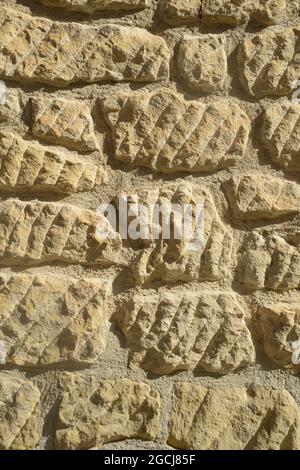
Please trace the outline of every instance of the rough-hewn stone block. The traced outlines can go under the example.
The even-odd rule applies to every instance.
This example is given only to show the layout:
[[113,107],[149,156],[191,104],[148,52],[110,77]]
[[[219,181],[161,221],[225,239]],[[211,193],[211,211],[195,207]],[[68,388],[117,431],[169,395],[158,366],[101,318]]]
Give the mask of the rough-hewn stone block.
[[32,134],[48,142],[84,151],[92,151],[97,150],[99,146],[94,131],[94,125],[89,107],[86,103],[78,100],[69,100],[57,98],[37,98],[31,100],[32,116],[31,130]]
[[40,403],[40,393],[37,387],[30,381],[22,378],[18,375],[10,372],[0,372],[0,449],[5,450],[27,450],[34,449],[37,445],[41,436]]
[[115,239],[98,239],[97,232],[106,223],[103,216],[91,211],[80,209],[74,206],[55,203],[33,202],[22,202],[11,199],[0,205],[0,265],[37,264],[56,261],[68,263],[78,263],[104,266],[117,263],[118,251],[121,245],[121,241],[118,235],[114,233]]
[[0,363],[22,366],[51,365],[62,362],[69,363],[93,363],[104,349],[108,327],[108,315],[106,309],[106,301],[110,290],[109,284],[103,281],[90,279],[79,280],[57,276],[25,274],[13,275],[2,273],[0,277],[0,343],[2,352]]
[[181,95],[162,90],[158,92],[150,92],[140,91],[130,94],[113,95],[102,101],[102,106],[111,131],[115,157],[122,162],[135,166],[147,167],[159,172],[169,173],[178,171],[191,172],[207,172],[230,166],[241,159],[245,153],[250,130],[250,122],[246,114],[234,101],[222,100],[209,104],[205,104],[198,101],[185,101]]
[[252,232],[246,239],[242,249],[242,254],[238,271],[238,277],[244,286],[250,289],[256,290],[261,289],[268,289],[282,291],[300,288],[300,246],[299,233],[294,233],[294,241],[292,232],[290,235],[290,240],[286,240],[280,236],[274,235],[268,235],[264,236],[257,232]]
[[95,184],[99,184],[106,178],[104,168],[99,168],[93,163],[87,162],[83,158],[70,156],[65,152],[42,146],[38,143],[33,141],[25,140],[15,132],[2,129],[0,133],[0,186],[2,190],[13,191],[20,191],[24,190],[57,192],[66,193],[66,194],[92,190]]
[[246,325],[243,310],[235,296],[229,292],[196,291],[183,293],[177,292],[166,292],[158,294],[151,294],[136,295],[122,306],[117,317],[118,324],[126,339],[127,346],[131,352],[131,363],[139,365],[146,370],[158,374],[169,374],[179,370],[198,369],[220,374],[225,374],[254,362],[255,355],[250,333]]
[[[5,90],[2,89],[3,85],[0,84],[0,122],[11,121],[15,119],[20,117],[20,105],[18,93],[14,90],[5,88]],[[2,90],[3,95],[1,93]]]
[[71,23],[54,22],[43,18],[32,17],[23,13],[2,7],[0,11],[0,77],[13,80],[46,83],[55,86],[65,86],[72,83],[81,82],[90,83],[108,81],[117,82],[121,81],[150,82],[169,78],[169,51],[165,41],[161,38],[141,29],[112,25],[107,25],[95,27]]
[[225,50],[225,36],[209,34],[200,36],[185,36],[182,40],[180,44],[177,63],[179,73],[188,88],[195,91],[210,93],[224,89],[227,75],[227,58]]
[[182,208],[184,204],[190,204],[196,212],[199,208],[203,210],[204,222],[202,226],[201,221],[201,214],[197,214],[197,231],[195,239],[189,240],[188,237],[175,238],[175,230],[171,231],[170,239],[159,240],[154,241],[150,247],[142,251],[131,266],[136,282],[143,285],[153,281],[160,281],[164,283],[172,283],[180,281],[187,282],[197,280],[215,281],[227,277],[233,250],[233,241],[231,232],[223,223],[219,216],[213,200],[208,190],[186,182],[180,183],[172,184],[159,190],[148,191],[139,194],[139,202],[144,204],[150,201],[154,204],[162,204],[171,212],[173,206],[178,205]]
[[[290,301],[292,302],[283,302],[266,305],[259,308],[259,317],[263,335],[263,343],[265,352],[272,361],[282,366],[291,366],[299,361],[299,352],[300,346],[299,342],[300,336],[300,307],[299,303]],[[295,358],[293,357],[295,353]]]
[[257,98],[261,98],[267,96],[280,96],[289,95],[293,90],[294,82],[300,77],[299,53],[297,49],[297,36],[292,28],[271,28],[257,34],[249,35],[243,42],[240,47],[238,60],[240,69],[240,76],[242,85],[249,95]]
[[265,219],[271,219],[286,215],[296,215],[300,210],[300,186],[296,183],[269,176],[258,172],[252,172],[247,174],[232,177],[225,185],[226,191],[233,214],[236,219],[246,219],[246,220],[267,218]]
[[154,439],[159,432],[160,416],[160,395],[146,383],[137,383],[127,379],[115,380],[98,380],[92,376],[85,376],[66,374],[63,380],[63,395],[59,410],[56,432],[56,448],[63,449],[86,449],[122,439],[135,438],[150,440]]
[[261,387],[249,388],[206,388],[200,385],[184,383],[174,385],[174,402],[170,433],[168,443],[174,447],[184,449],[207,450],[297,450],[300,446],[299,422],[300,418],[298,406],[292,397],[287,391]]
[[91,14],[98,11],[100,12],[111,11],[123,11],[140,10],[149,7],[149,0],[34,0],[45,5],[53,7],[63,8],[69,11],[77,11],[86,13]]
[[192,24],[200,22],[201,6],[202,0],[161,0],[160,5],[160,9],[161,15],[163,19],[167,24],[171,25],[188,24]]
[[300,150],[299,146],[300,136],[300,104],[274,104],[268,106],[265,111],[263,119],[262,138],[270,152],[273,161],[282,167],[290,171],[300,171]]

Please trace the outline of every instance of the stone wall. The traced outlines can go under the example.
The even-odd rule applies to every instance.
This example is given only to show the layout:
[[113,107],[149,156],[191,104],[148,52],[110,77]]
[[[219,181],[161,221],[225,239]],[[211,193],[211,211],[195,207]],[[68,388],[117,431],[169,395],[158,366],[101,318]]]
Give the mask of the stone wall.
[[[0,5],[0,78],[6,86],[5,98],[0,103],[0,449],[300,449],[300,390],[299,386],[300,288],[300,109],[294,82],[300,79],[300,0],[1,0]],[[188,202],[205,204],[205,238],[201,252],[189,253],[184,243],[172,240],[143,242],[122,239],[120,235],[104,240],[97,233],[104,220],[97,207],[115,200],[121,194],[136,194],[144,201]]]

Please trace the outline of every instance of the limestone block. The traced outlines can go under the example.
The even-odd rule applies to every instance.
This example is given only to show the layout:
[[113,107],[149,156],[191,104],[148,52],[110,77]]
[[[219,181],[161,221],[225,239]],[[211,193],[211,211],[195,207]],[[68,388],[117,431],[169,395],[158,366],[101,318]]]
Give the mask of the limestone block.
[[[132,265],[132,271],[137,284],[143,285],[153,281],[160,281],[164,283],[172,283],[180,281],[186,282],[198,280],[214,281],[222,279],[228,275],[233,251],[233,239],[230,230],[224,225],[219,216],[213,200],[208,190],[186,182],[169,185],[157,190],[143,192],[139,193],[139,203],[147,205],[148,200],[155,204],[164,205],[172,214],[172,207],[188,205],[196,212],[200,209],[202,213],[197,214],[197,232],[195,231],[196,238],[191,240],[184,236],[176,239],[174,225],[171,225],[170,239],[152,240],[152,244],[138,255]],[[201,214],[204,218],[205,223],[201,224]]]
[[149,0],[34,0],[45,5],[53,7],[63,8],[69,11],[77,11],[89,14],[99,11],[99,12],[114,11],[128,11],[141,10],[149,6]]
[[108,329],[108,317],[106,303],[110,290],[108,282],[92,279],[79,280],[59,276],[24,274],[2,274],[0,276],[0,343],[2,352],[0,363],[21,366],[43,366],[61,363],[87,364],[95,362],[106,346],[106,336]]
[[300,136],[300,104],[274,104],[268,106],[265,110],[263,119],[262,138],[271,155],[273,162],[279,165],[289,171],[300,171],[300,150],[299,146]]
[[[4,92],[0,82],[0,122],[12,121],[13,120],[20,117],[21,110],[20,106],[20,102],[18,93],[12,89],[8,89],[5,84]],[[1,90],[2,92],[4,94],[1,94]]]
[[163,292],[159,294],[143,294],[134,296],[122,306],[117,316],[117,323],[126,338],[126,344],[130,351],[131,365],[138,365],[147,371],[162,375],[173,373],[180,370],[201,369],[211,373],[224,374],[246,366],[254,362],[255,354],[250,333],[246,325],[243,310],[234,294],[223,292],[194,290],[187,292]]
[[29,380],[24,379],[14,373],[1,371],[0,376],[0,449],[5,450],[27,450],[34,449],[39,442],[41,435],[40,404],[40,393],[37,387]]
[[282,96],[289,95],[293,90],[294,82],[300,77],[300,71],[299,52],[297,48],[298,37],[292,28],[268,28],[259,33],[247,36],[242,43],[239,49],[238,60],[240,71],[240,77],[242,85],[247,93],[252,97],[261,98],[267,96]]
[[160,5],[161,15],[164,21],[171,26],[183,24],[195,24],[200,22],[201,8],[202,0],[161,0]]
[[249,388],[206,388],[200,385],[188,383],[179,383],[174,386],[174,402],[170,433],[168,441],[169,445],[180,449],[211,450],[298,450],[300,445],[299,420],[300,416],[298,407],[294,399],[287,391],[261,387]]
[[299,351],[300,327],[300,307],[298,303],[290,301],[292,302],[283,302],[266,305],[259,308],[259,317],[263,335],[263,343],[265,352],[272,361],[281,366],[291,366],[300,360],[296,352]]
[[51,143],[68,147],[83,151],[96,151],[99,147],[94,130],[94,125],[89,107],[86,103],[78,100],[70,100],[55,98],[37,98],[31,100],[32,116],[31,131],[33,135]]
[[24,140],[18,133],[3,129],[0,132],[0,186],[2,190],[13,191],[20,191],[25,190],[68,193],[73,193],[92,190],[96,184],[101,184],[106,178],[105,170],[91,162],[87,162],[83,158],[71,156],[64,152],[48,147],[43,146],[34,141]]
[[118,263],[118,256],[121,245],[120,237],[114,233],[110,234],[116,238],[99,239],[97,234],[100,228],[107,225],[103,215],[87,210],[81,209],[77,207],[65,204],[39,202],[35,201],[29,202],[23,202],[13,199],[9,199],[1,204],[0,209],[0,264],[18,265],[19,264],[32,265],[57,261],[65,263],[82,264],[105,266]]
[[247,220],[258,219],[271,219],[286,215],[296,215],[300,210],[300,186],[296,183],[273,177],[257,172],[251,172],[247,174],[232,177],[225,185],[226,192],[233,214],[236,219],[243,219]]
[[159,431],[160,419],[160,395],[146,383],[134,382],[128,379],[112,380],[99,380],[92,376],[82,376],[73,374],[65,374],[63,381],[63,396],[59,408],[56,432],[56,449],[86,449],[97,446],[98,447],[106,443],[132,438],[149,440],[153,440]]
[[221,35],[208,34],[199,36],[186,36],[182,39],[179,50],[177,63],[179,72],[184,82],[188,88],[194,91],[209,93],[219,91],[224,89],[227,76],[227,58],[225,50],[225,37]]
[[252,20],[260,24],[265,25],[279,24],[286,16],[287,4],[286,0],[206,0],[202,0],[202,17],[204,22],[223,23],[232,25],[235,24],[246,23]]
[[0,11],[0,76],[6,79],[12,79],[18,81],[43,83],[58,87],[81,82],[92,83],[108,81],[117,82],[123,81],[144,82],[150,82],[167,79],[169,75],[169,50],[164,40],[142,29],[119,26],[110,24],[96,27],[71,23],[54,22],[43,18],[33,17],[18,11],[2,7]]
[[155,92],[138,91],[134,93],[114,95],[102,100],[102,108],[110,129],[116,159],[130,165],[146,167],[158,172],[169,173],[181,171],[193,173],[213,171],[231,166],[242,159],[246,150],[251,125],[248,117],[235,101],[223,100],[208,104],[197,101],[186,101],[181,95],[165,90]]
[[[238,276],[244,286],[253,290],[268,289],[276,291],[287,291],[293,289],[298,289],[300,286],[300,243],[293,243],[277,235],[263,235],[257,232],[252,232],[246,239],[242,250],[242,254],[238,271]],[[295,238],[299,238],[296,233]]]

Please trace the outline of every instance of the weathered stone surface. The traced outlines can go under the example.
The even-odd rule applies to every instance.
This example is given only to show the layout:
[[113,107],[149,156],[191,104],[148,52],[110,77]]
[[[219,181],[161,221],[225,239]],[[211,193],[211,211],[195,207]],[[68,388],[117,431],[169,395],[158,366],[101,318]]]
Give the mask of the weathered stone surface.
[[39,405],[40,401],[40,393],[37,387],[31,381],[24,379],[17,375],[9,372],[0,372],[0,449],[5,450],[27,450],[34,449],[37,445],[41,436],[41,432],[40,409]]
[[244,40],[239,49],[239,55],[238,59],[240,70],[240,74],[241,82],[245,90],[253,97],[260,98],[267,96],[280,96],[289,95],[293,90],[293,85],[300,75],[299,51],[297,49],[297,36],[292,28],[269,28],[260,33],[250,35]]
[[68,263],[78,263],[96,265],[107,265],[117,263],[118,251],[122,245],[119,236],[115,233],[115,239],[99,239],[97,235],[98,229],[105,224],[104,216],[91,211],[80,209],[74,206],[55,203],[34,202],[26,202],[10,199],[0,205],[0,265],[37,264],[56,261]]
[[0,77],[8,79],[51,84],[53,86],[66,86],[71,83],[82,82],[90,83],[108,81],[117,82],[121,81],[150,82],[169,78],[169,50],[164,40],[158,36],[153,35],[145,30],[115,25],[107,25],[95,27],[70,23],[54,22],[46,19],[33,17],[23,13],[2,7],[0,13]]
[[255,353],[250,333],[245,322],[243,309],[234,295],[228,292],[195,291],[186,293],[174,292],[166,292],[158,294],[152,294],[136,295],[123,305],[117,316],[117,322],[126,339],[127,346],[131,351],[131,363],[139,365],[146,370],[158,374],[169,374],[179,370],[200,369],[219,374],[225,374],[254,362]]
[[89,163],[82,158],[69,156],[64,152],[55,150],[49,147],[42,146],[36,142],[25,140],[15,132],[2,129],[0,133],[0,189],[9,191],[21,190],[45,191],[67,193],[65,194],[92,190],[95,184],[99,184],[106,179],[104,168],[98,168],[94,163]]
[[59,409],[58,420],[56,431],[56,448],[63,449],[86,449],[107,443],[129,438],[136,438],[148,440],[154,439],[159,431],[160,419],[160,395],[147,384],[134,382],[127,379],[115,380],[98,380],[92,376],[85,376],[66,374],[63,380],[64,393]]
[[290,366],[295,365],[295,359],[299,364],[299,358],[297,353],[300,347],[299,338],[300,340],[300,307],[299,303],[293,302],[281,302],[279,303],[270,304],[259,308],[259,317],[263,335],[263,343],[265,352],[272,361],[282,366]]
[[270,152],[273,161],[289,171],[300,171],[300,149],[299,145],[300,137],[300,104],[274,104],[267,107],[264,114],[262,132],[262,138]]
[[206,388],[200,385],[184,383],[174,385],[174,400],[173,413],[171,421],[171,429],[168,442],[173,447],[184,449],[207,450],[296,450],[300,448],[299,420],[300,420],[299,410],[296,403],[290,394],[285,390],[276,390],[269,388],[258,387],[252,388]]
[[5,85],[4,91],[0,81],[0,122],[10,121],[20,116],[20,105],[18,93],[11,89],[7,89]]
[[247,22],[251,20],[264,25],[270,25],[278,23],[285,18],[287,7],[287,0],[219,0],[202,0],[202,6],[201,15],[204,22],[222,23],[229,24],[237,24]]
[[271,219],[286,215],[293,215],[300,211],[300,187],[298,184],[274,177],[270,177],[264,174],[257,172],[253,172],[246,174],[232,177],[225,185],[226,192],[229,200],[229,204],[236,219],[243,219],[247,220],[264,218]]
[[192,24],[200,22],[201,8],[202,0],[161,0],[160,5],[161,15],[165,22],[170,25],[187,24]]
[[105,347],[108,324],[108,315],[106,309],[106,303],[110,290],[108,282],[93,279],[79,280],[57,276],[25,274],[13,275],[2,273],[0,277],[0,342],[2,353],[0,363],[22,366],[51,365],[63,362],[82,363],[87,364],[95,362]]
[[45,5],[53,7],[57,7],[66,9],[70,11],[77,11],[87,13],[91,13],[99,11],[103,12],[106,11],[113,11],[118,10],[125,11],[138,10],[146,8],[149,6],[149,0],[36,0],[36,1]]
[[217,35],[209,34],[200,36],[186,36],[182,39],[179,50],[177,63],[179,72],[184,82],[191,90],[210,93],[224,89],[227,75],[227,58],[225,50],[225,35]]
[[250,122],[247,116],[234,101],[222,100],[209,104],[196,101],[185,101],[181,95],[164,90],[157,92],[150,92],[140,91],[128,94],[113,95],[102,101],[102,107],[111,131],[115,157],[122,162],[137,166],[147,167],[159,172],[169,173],[178,171],[191,172],[203,172],[212,171],[232,165],[243,157],[247,146],[250,129]]
[[89,107],[86,103],[78,100],[69,100],[57,98],[37,98],[31,100],[32,116],[31,130],[32,134],[51,143],[57,144],[83,151],[93,151],[98,149],[99,147],[94,130],[94,125]]
[[[159,204],[171,209],[173,205],[177,204],[181,207],[185,204],[190,204],[196,211],[198,206],[204,212],[204,224],[198,223],[197,227],[199,231],[198,236],[199,244],[185,237],[175,239],[175,230],[171,230],[171,236],[169,240],[165,239],[160,241],[155,240],[150,247],[142,251],[132,265],[132,269],[136,282],[143,285],[153,281],[160,281],[164,283],[172,283],[180,281],[188,282],[195,280],[217,281],[227,276],[233,249],[233,241],[231,233],[221,220],[208,190],[189,183],[184,182],[170,185],[160,190],[148,191],[144,194],[140,193],[140,203],[144,204],[149,200],[153,204]],[[200,212],[197,217],[201,216]]]
[[238,271],[238,276],[244,286],[251,290],[267,289],[283,291],[300,288],[300,244],[299,233],[294,233],[295,239],[293,243],[277,235],[270,235],[264,236],[257,232],[252,232],[246,239],[242,249],[242,254]]

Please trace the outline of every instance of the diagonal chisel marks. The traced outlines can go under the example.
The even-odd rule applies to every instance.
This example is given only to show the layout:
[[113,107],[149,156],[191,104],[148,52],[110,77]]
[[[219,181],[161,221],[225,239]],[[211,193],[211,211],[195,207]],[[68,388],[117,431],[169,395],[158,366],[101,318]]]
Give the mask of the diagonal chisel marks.
[[285,390],[275,390],[271,388],[256,387],[250,388],[206,388],[198,384],[184,383],[179,383],[174,386],[173,411],[170,424],[170,432],[168,440],[169,445],[179,449],[218,450],[293,450],[299,449],[300,441],[299,426],[300,416],[298,407],[292,396]]
[[[210,105],[194,102],[187,102],[180,95],[165,91],[151,93],[142,91],[127,95],[110,97],[101,102],[102,108],[111,129],[112,139],[115,146],[115,158],[133,165],[149,167],[157,171],[166,172],[184,171],[191,172],[211,171],[229,166],[244,155],[250,130],[250,120],[236,104],[221,101]],[[125,116],[123,105],[131,112],[129,118]],[[238,131],[240,136],[232,147],[232,142],[237,135]],[[215,138],[212,137],[211,126],[215,127]],[[222,128],[223,119],[227,122],[226,128]],[[151,126],[151,132],[149,136],[149,126]],[[244,132],[240,133],[241,126]]]
[[154,440],[159,431],[160,421],[160,395],[146,383],[132,381],[128,379],[112,380],[100,380],[93,376],[83,376],[79,374],[64,374],[62,381],[62,399],[59,406],[55,440],[56,448],[61,449],[86,449],[122,439],[134,439]]
[[95,362],[105,347],[108,328],[107,302],[111,289],[109,282],[93,279],[78,280],[70,278],[47,275],[19,274],[0,274],[0,300],[5,309],[0,315],[0,342],[5,345],[6,357],[2,363],[21,366],[52,365],[63,362],[68,363],[87,364]]
[[[163,39],[139,28],[133,28],[114,25],[105,25],[97,27],[82,25],[75,23],[65,23],[53,22],[47,19],[32,17],[19,11],[1,7],[0,20],[3,24],[0,31],[0,74],[2,78],[50,84],[54,86],[65,86],[71,83],[82,82],[92,83],[96,82],[111,81],[115,82],[122,81],[150,82],[167,79],[169,75],[169,61],[170,55],[168,47]],[[147,67],[143,66],[147,61]]]
[[271,155],[273,161],[289,171],[300,171],[300,104],[274,104],[266,107],[263,118],[262,138]]
[[[132,265],[132,271],[137,284],[144,285],[156,281],[160,281],[164,283],[170,283],[196,281],[218,281],[229,275],[231,261],[233,250],[233,238],[230,230],[224,225],[219,216],[213,200],[208,190],[187,182],[177,182],[158,190],[142,191],[138,192],[139,204],[147,206],[151,212],[151,231],[157,224],[153,210],[153,206],[166,208],[171,214],[176,206],[182,210],[180,220],[175,221],[174,227],[170,224],[170,239],[157,240],[151,238],[151,246],[143,250],[134,261]],[[187,237],[179,239],[175,238],[176,229],[181,230],[185,223],[183,210],[185,204],[194,207],[196,212],[202,209],[204,217],[203,224],[201,224],[201,213],[198,214],[197,229],[191,236],[192,240],[188,240]],[[200,244],[192,249],[189,243],[194,240],[193,235],[198,235]]]
[[300,69],[297,48],[297,36],[293,28],[269,28],[258,34],[253,34],[246,38],[241,45],[239,51],[239,58],[241,82],[246,91],[253,97],[260,98],[267,96],[282,96],[289,95],[293,90],[293,84],[299,77]]
[[251,336],[246,324],[243,311],[235,295],[227,292],[204,291],[200,293],[194,292],[183,293],[177,292],[161,292],[157,294],[136,295],[123,305],[116,316],[117,324],[126,338],[126,344],[131,352],[132,363],[137,364],[146,370],[160,375],[173,373],[180,370],[200,368],[213,373],[224,374],[253,363],[255,355]]
[[9,191],[19,190],[46,191],[61,192],[66,194],[91,190],[96,184],[100,184],[105,178],[105,170],[93,163],[88,162],[81,158],[66,155],[66,152],[55,150],[49,147],[45,147],[35,142],[25,140],[19,135],[11,131],[2,129],[0,133],[0,188]]
[[97,238],[97,230],[104,224],[106,228],[104,216],[91,211],[80,209],[74,206],[52,203],[46,203],[33,201],[28,203],[10,199],[3,203],[0,208],[1,217],[0,230],[0,264],[5,265],[9,264],[16,265],[23,263],[32,265],[55,261],[60,261],[65,263],[98,265],[106,266],[112,264],[118,264],[118,255],[120,254],[121,240],[118,234],[114,232],[114,238],[101,240]]
[[101,101],[102,110],[110,127],[115,157],[125,163],[129,163],[134,166],[144,166],[159,172],[169,173],[178,171],[193,172],[203,172],[212,171],[230,166],[242,158],[246,150],[250,129],[250,122],[247,116],[236,103],[221,100],[211,104],[205,104],[194,101],[185,101],[181,95],[167,91],[151,92],[139,91],[129,95],[125,94],[109,97]]
[[0,372],[0,449],[5,450],[28,450],[36,448],[42,434],[42,426],[40,406],[40,393],[37,387],[31,381],[24,379],[15,373],[7,372]]

